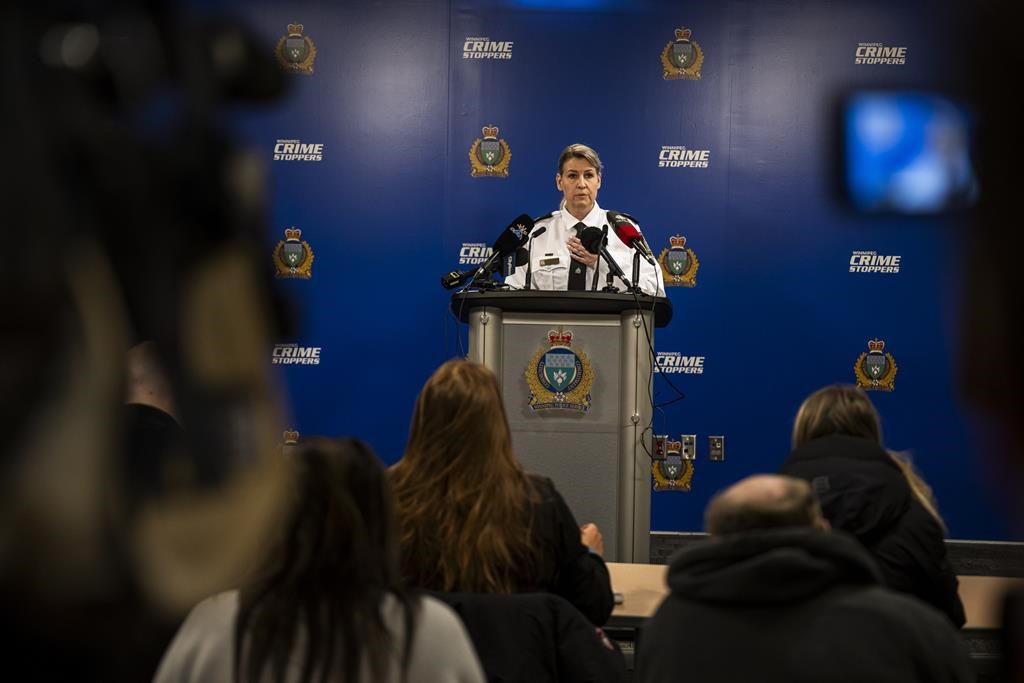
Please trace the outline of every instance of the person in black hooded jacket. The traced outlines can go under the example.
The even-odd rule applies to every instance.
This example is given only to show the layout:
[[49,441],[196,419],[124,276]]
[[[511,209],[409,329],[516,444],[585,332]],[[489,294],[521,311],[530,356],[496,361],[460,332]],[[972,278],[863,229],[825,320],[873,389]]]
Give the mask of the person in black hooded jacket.
[[758,475],[739,482],[714,498],[705,513],[710,540],[684,549],[671,558],[668,574],[669,594],[646,625],[637,643],[637,680],[642,683],[658,683],[683,680],[706,683],[745,681],[800,683],[922,682],[937,683],[974,680],[963,641],[942,614],[919,600],[883,587],[876,565],[858,542],[842,532],[830,532],[809,484],[801,480],[777,475]]
[[965,612],[958,593],[958,579],[948,563],[944,539],[945,528],[928,487],[903,456],[886,451],[883,446],[878,413],[864,391],[851,385],[834,385],[818,390],[807,398],[798,411],[793,430],[793,451],[780,468],[780,473],[808,480],[820,500],[824,515],[833,528],[848,532],[859,540],[878,563],[885,584],[893,589],[914,595],[944,612],[957,628],[965,624]]

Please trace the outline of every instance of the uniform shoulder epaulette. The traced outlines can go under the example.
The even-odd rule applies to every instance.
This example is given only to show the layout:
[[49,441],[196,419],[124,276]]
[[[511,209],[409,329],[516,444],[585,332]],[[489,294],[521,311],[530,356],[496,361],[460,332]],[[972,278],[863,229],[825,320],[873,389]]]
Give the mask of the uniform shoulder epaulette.
[[554,216],[555,212],[553,211],[533,219],[535,223],[545,220]]
[[622,216],[628,219],[634,223],[634,224],[639,225],[639,221],[635,218],[629,214],[621,211],[610,210],[606,212],[609,223],[613,223],[615,219],[613,218],[616,216]]

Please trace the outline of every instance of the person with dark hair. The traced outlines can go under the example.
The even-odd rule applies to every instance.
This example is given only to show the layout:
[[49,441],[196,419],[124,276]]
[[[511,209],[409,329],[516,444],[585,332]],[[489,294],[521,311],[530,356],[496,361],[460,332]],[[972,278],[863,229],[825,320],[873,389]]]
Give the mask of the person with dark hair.
[[741,481],[714,497],[705,511],[710,540],[683,549],[670,560],[667,582],[671,591],[644,628],[637,650],[637,680],[646,683],[692,680],[712,683],[742,681],[776,682],[948,682],[973,680],[966,649],[956,630],[940,612],[914,598],[885,588],[874,562],[860,544],[843,532],[831,532],[808,482],[780,475],[756,475]]
[[505,593],[550,591],[567,599],[598,627],[606,622],[614,606],[608,571],[602,558],[603,538],[595,524],[578,525],[568,506],[549,479],[526,474],[513,452],[511,435],[497,378],[487,367],[462,359],[444,363],[429,379],[416,400],[408,443],[403,458],[391,468],[401,539],[401,565],[403,574],[413,585],[442,592]]
[[930,488],[917,473],[905,455],[887,451],[883,445],[879,415],[865,391],[852,385],[831,385],[812,393],[799,408],[793,427],[792,452],[780,468],[780,473],[810,481],[821,501],[824,514],[833,527],[850,533],[866,547],[878,564],[886,585],[896,590],[914,595],[944,612],[958,628],[966,621],[958,590],[958,580],[948,562],[944,539],[945,528]]
[[368,446],[354,439],[305,439],[289,457],[294,473],[292,505],[277,543],[270,551],[254,580],[245,588],[211,597],[193,609],[166,654],[155,677],[156,681],[395,681],[408,680],[472,682],[483,681],[481,668],[460,620],[446,605],[430,597],[413,595],[400,578],[391,498],[385,471]]

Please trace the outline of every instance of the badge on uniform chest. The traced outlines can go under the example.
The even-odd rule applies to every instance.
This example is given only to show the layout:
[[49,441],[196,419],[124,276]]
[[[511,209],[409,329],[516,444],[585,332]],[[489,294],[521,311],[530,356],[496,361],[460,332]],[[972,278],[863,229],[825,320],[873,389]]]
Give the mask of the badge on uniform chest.
[[555,257],[546,258],[542,258],[539,262],[539,266],[544,266],[557,265],[560,261],[559,257],[555,256]]

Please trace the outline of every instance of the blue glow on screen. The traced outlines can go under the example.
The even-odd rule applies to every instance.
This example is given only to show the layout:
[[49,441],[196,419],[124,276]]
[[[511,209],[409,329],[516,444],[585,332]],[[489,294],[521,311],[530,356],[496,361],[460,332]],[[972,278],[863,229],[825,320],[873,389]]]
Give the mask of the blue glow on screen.
[[850,98],[845,109],[845,172],[847,188],[854,205],[861,210],[918,214],[933,213],[970,206],[977,198],[977,184],[970,157],[970,122],[964,109],[949,99],[934,94],[901,92],[868,92]]

